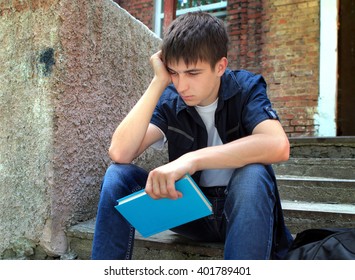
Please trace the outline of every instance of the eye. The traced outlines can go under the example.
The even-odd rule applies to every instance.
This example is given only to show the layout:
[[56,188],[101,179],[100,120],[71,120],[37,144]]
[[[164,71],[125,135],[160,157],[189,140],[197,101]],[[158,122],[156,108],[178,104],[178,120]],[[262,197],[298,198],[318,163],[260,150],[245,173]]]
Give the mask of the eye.
[[174,71],[168,68],[169,69],[167,69],[169,74],[173,76],[176,76],[177,74],[178,73]]

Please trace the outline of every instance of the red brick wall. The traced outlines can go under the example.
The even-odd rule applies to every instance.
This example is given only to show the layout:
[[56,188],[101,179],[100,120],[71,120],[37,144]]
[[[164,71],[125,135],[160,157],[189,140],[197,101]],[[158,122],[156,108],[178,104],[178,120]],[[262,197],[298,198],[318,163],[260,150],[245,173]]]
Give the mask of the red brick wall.
[[153,28],[154,5],[154,0],[113,0],[119,5],[126,10],[133,16],[142,22],[149,28],[152,30]]
[[230,43],[228,56],[229,62],[229,67],[237,69],[243,68],[254,72],[261,73],[262,29],[262,5],[261,1],[229,0],[227,8],[227,26],[230,39]]
[[269,89],[268,88],[269,95],[282,120],[282,124],[289,136],[312,136],[316,134],[317,128],[314,123],[314,115],[316,112],[318,103],[319,81],[319,32],[320,28],[319,19],[319,0],[263,0],[263,26],[264,32],[262,46],[262,71],[268,83]]
[[[317,128],[314,123],[314,115],[317,110],[318,101],[319,63],[319,0],[229,0],[227,10],[227,26],[230,38],[229,63],[230,68],[241,68],[263,74],[268,84],[268,94],[281,119],[283,127],[289,136],[312,136],[317,134]],[[118,4],[152,29],[153,23],[154,5],[152,0],[116,0]]]

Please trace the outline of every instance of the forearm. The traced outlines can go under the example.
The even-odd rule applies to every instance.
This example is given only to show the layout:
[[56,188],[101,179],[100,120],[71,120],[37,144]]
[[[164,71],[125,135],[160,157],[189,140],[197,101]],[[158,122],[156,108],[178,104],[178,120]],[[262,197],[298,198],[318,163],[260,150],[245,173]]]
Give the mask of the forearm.
[[112,137],[111,144],[109,150],[109,154],[112,160],[122,163],[129,163],[136,157],[145,135],[152,115],[156,105],[161,95],[167,84],[159,80],[154,78],[150,84],[146,91],[128,114],[119,125],[116,129]]
[[255,163],[270,164],[288,160],[289,156],[289,143],[287,137],[282,135],[277,137],[263,134],[254,134],[223,145],[204,148],[190,153],[186,155],[186,159],[192,162],[189,166],[192,166],[192,171],[196,171],[208,169],[213,169],[236,168],[242,167],[248,164]]
[[146,192],[153,198],[169,197],[174,199],[178,198],[180,194],[175,190],[174,182],[187,173],[193,174],[197,171],[209,169],[239,168],[248,164],[255,163],[270,164],[288,159],[289,151],[289,143],[287,137],[284,135],[275,136],[259,134],[255,134],[223,145],[209,147],[190,152],[183,155],[177,159],[169,163],[152,170],[149,174],[146,187]]

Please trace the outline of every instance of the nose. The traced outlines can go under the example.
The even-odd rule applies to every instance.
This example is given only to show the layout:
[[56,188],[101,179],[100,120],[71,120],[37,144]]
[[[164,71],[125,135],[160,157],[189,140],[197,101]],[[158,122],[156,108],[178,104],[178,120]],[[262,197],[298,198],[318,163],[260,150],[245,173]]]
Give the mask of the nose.
[[180,76],[176,78],[175,81],[172,82],[174,83],[176,90],[180,93],[181,93],[185,92],[188,88],[188,83],[187,78],[182,75],[178,75]]

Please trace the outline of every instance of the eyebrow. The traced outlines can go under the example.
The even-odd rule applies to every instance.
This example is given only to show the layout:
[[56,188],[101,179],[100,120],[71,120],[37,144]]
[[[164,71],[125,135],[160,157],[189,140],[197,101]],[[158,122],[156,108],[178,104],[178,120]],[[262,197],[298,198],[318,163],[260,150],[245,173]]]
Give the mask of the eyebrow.
[[201,72],[204,70],[199,68],[188,69],[181,72],[175,70],[170,68],[171,67],[166,67],[169,72],[172,72],[180,74],[181,73],[190,73],[197,72]]

